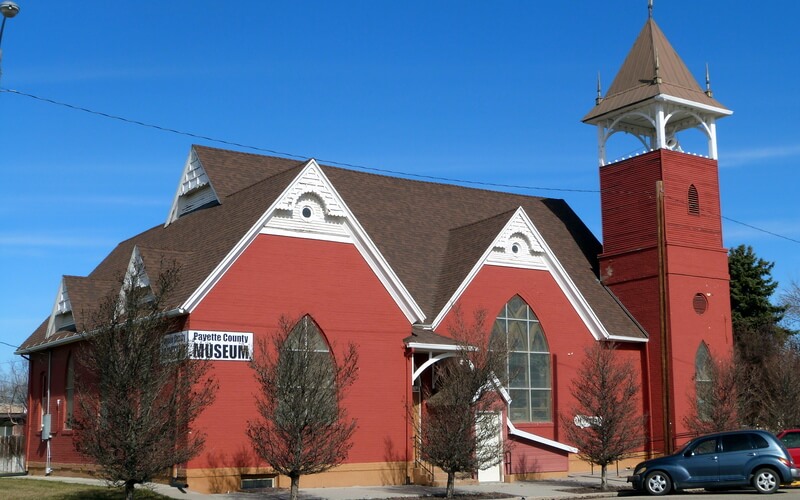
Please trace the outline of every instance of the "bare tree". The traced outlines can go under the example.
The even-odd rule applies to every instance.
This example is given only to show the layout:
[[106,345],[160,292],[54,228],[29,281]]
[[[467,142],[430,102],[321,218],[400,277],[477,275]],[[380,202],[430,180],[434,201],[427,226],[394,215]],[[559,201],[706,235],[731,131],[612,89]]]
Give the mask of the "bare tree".
[[786,290],[781,293],[781,302],[786,311],[784,320],[788,329],[794,328],[795,333],[800,327],[800,283],[793,281]]
[[502,460],[505,449],[496,424],[496,416],[502,409],[504,404],[498,393],[498,389],[506,378],[507,364],[507,349],[505,338],[490,334],[485,325],[485,311],[476,312],[471,326],[467,324],[457,309],[455,325],[449,331],[458,344],[457,356],[440,363],[437,375],[437,392],[427,395],[426,412],[419,422],[420,450],[421,458],[447,473],[447,498],[453,498],[455,474],[465,472],[472,472],[497,464]]
[[93,317],[92,325],[84,329],[86,342],[79,354],[76,375],[82,383],[75,386],[85,388],[77,397],[74,444],[77,450],[94,461],[99,467],[100,475],[113,484],[124,486],[126,498],[133,498],[135,485],[147,482],[157,475],[168,473],[171,466],[183,463],[200,453],[206,436],[192,425],[197,416],[213,402],[217,386],[215,379],[209,375],[210,364],[206,361],[187,358],[185,346],[177,353],[172,351],[166,356],[162,347],[165,335],[174,332],[177,326],[164,309],[167,298],[177,282],[178,270],[172,266],[160,274],[151,287],[144,278],[143,270],[139,270],[121,281],[123,292],[113,294],[102,301]]
[[737,390],[737,383],[743,376],[737,372],[737,365],[727,358],[715,361],[710,360],[706,367],[702,367],[702,373],[698,373],[695,377],[701,381],[695,384],[696,390],[689,397],[690,412],[684,417],[684,423],[690,431],[698,435],[707,433],[737,429],[741,426],[738,417],[739,412],[738,408],[742,399]]
[[263,339],[259,342],[258,355],[251,364],[260,388],[256,398],[260,419],[248,422],[248,434],[257,454],[279,473],[288,476],[291,481],[290,499],[297,500],[300,476],[324,472],[344,461],[352,445],[351,438],[356,428],[356,421],[349,418],[342,402],[347,390],[357,378],[358,353],[354,344],[349,344],[337,361],[311,317],[305,316],[296,323],[281,317],[279,330],[270,343]]
[[774,372],[780,363],[781,352],[785,341],[770,333],[772,327],[768,325],[759,325],[752,327],[741,327],[734,330],[735,342],[735,351],[738,405],[738,415],[741,424],[748,427],[767,428],[772,428],[771,424],[774,420],[772,413],[772,400],[774,396],[781,397],[780,395],[773,395]]
[[764,399],[764,403],[768,410],[768,416],[763,426],[775,432],[785,429],[798,427],[800,423],[800,386],[797,382],[797,376],[800,371],[800,347],[794,343],[788,343],[772,356],[769,365],[768,379],[769,389]]
[[597,342],[588,347],[578,375],[571,384],[576,403],[570,414],[561,414],[561,421],[567,437],[579,450],[579,458],[601,467],[601,489],[607,489],[607,465],[630,456],[643,442],[644,419],[641,414],[638,393],[639,389],[635,369],[630,361],[620,361],[617,357],[616,345],[612,343],[601,343]]
[[0,407],[4,413],[5,417],[10,419],[12,423],[17,424],[21,423],[16,420],[17,415],[27,413],[28,362],[23,357],[9,362],[0,373]]

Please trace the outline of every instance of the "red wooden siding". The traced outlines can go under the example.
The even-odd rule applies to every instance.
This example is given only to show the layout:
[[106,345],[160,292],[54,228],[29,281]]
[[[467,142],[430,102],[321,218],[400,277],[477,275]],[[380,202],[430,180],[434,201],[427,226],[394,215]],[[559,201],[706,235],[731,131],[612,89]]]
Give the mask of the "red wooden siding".
[[[250,246],[190,316],[190,329],[253,332],[256,340],[269,337],[276,331],[281,314],[296,318],[307,313],[312,316],[329,342],[335,356],[350,341],[355,342],[359,350],[359,378],[351,390],[345,403],[350,415],[358,419],[358,428],[348,462],[378,462],[390,460],[406,460],[406,392],[410,378],[404,356],[403,338],[410,334],[410,325],[386,290],[353,245],[304,239],[261,235]],[[245,434],[247,421],[256,417],[253,395],[257,390],[251,368],[244,362],[217,362],[214,369],[220,383],[216,404],[201,415],[197,425],[211,436],[225,436],[225,439],[210,439],[202,456],[191,463],[189,467],[200,467],[228,465],[243,455],[252,455],[251,446]]]

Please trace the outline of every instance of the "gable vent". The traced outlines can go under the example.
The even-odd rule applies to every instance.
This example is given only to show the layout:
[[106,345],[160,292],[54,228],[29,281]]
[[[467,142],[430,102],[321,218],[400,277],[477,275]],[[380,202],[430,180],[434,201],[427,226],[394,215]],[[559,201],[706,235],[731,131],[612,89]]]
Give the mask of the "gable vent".
[[186,194],[181,196],[178,202],[178,217],[179,217],[212,203],[216,203],[217,199],[209,184],[205,185]]
[[694,215],[700,215],[699,198],[698,191],[694,185],[690,185],[688,192],[687,200],[688,204],[688,213]]
[[209,206],[219,204],[219,200],[207,174],[194,149],[192,149],[185,165],[166,225],[195,210]]

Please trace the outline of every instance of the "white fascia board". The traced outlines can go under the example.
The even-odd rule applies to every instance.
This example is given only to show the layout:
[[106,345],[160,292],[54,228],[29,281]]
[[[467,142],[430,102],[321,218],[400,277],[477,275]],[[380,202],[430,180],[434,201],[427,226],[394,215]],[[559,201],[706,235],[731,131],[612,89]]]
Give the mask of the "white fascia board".
[[507,425],[509,430],[509,434],[531,441],[572,453],[578,453],[578,449],[572,446],[546,438],[524,431],[518,430],[508,418],[507,421]]
[[[312,168],[316,171],[338,203],[352,233],[351,241],[403,312],[411,324],[424,322],[425,315],[380,253],[327,177],[314,159],[310,159],[298,175],[277,198],[214,270],[189,297],[180,308],[191,313],[259,234],[281,234],[298,238],[298,234],[278,231],[263,231],[265,227],[287,195],[295,190],[295,186]],[[338,236],[329,238],[315,238],[333,241],[343,241]]]
[[445,351],[454,352],[459,350],[459,346],[455,345],[437,344],[424,343],[414,342],[407,343],[407,347],[411,349],[415,349],[423,351]]
[[28,347],[24,349],[18,349],[13,353],[16,355],[27,355],[39,351],[49,350],[59,346],[84,340],[88,337],[85,333],[77,333],[58,340],[48,342],[46,340],[36,345]]
[[613,334],[608,336],[608,340],[622,342],[641,343],[645,343],[649,342],[649,338],[629,337],[628,336],[614,335]]
[[[612,337],[604,326],[558,260],[552,250],[523,209],[519,207],[509,220],[506,226],[510,225],[515,218],[521,217],[527,228],[541,246],[550,273],[581,319],[584,324],[596,340],[604,340]],[[432,324],[434,329],[438,327],[449,312],[474,279],[482,267],[486,265],[486,261],[495,246],[497,246],[499,238],[506,230],[505,226],[472,269],[442,310]]]
[[676,97],[665,94],[659,94],[655,96],[655,100],[657,101],[673,103],[706,111],[719,116],[729,116],[733,114],[733,111],[726,109],[708,105],[686,99]]

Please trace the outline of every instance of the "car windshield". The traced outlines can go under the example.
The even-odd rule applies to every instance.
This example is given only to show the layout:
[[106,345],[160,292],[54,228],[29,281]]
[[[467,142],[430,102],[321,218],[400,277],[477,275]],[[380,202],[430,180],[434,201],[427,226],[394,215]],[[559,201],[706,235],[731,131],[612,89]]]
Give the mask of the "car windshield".
[[675,453],[677,455],[684,455],[689,449],[695,445],[698,440],[699,439],[693,439],[685,444],[680,450]]

